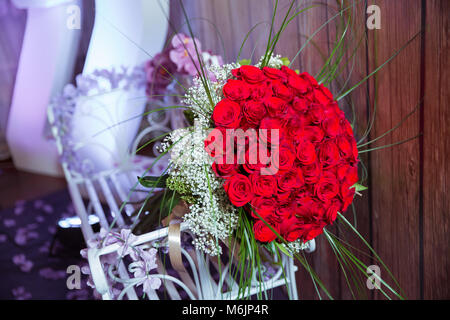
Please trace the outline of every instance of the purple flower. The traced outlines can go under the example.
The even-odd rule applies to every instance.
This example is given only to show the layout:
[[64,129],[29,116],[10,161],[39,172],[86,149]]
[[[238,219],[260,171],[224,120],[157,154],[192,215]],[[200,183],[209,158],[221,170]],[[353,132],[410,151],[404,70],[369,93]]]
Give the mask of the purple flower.
[[5,219],[4,222],[5,227],[10,228],[10,227],[14,227],[16,225],[16,221],[13,219]]
[[42,200],[37,200],[35,201],[34,202],[34,208],[39,209],[43,207],[44,203]]
[[158,289],[161,285],[161,279],[154,277],[150,274],[150,271],[157,268],[156,260],[156,256],[157,250],[152,248],[147,251],[142,250],[140,255],[142,260],[135,262],[133,270],[134,278],[141,279],[137,285],[143,285],[143,289],[146,293],[150,290],[154,290]]
[[120,233],[120,238],[124,241],[123,243],[117,251],[118,255],[121,257],[125,256],[133,252],[132,244],[137,240],[137,236],[133,235],[130,229],[122,229]]
[[24,207],[20,206],[18,206],[14,208],[14,214],[17,215],[21,215],[23,213],[24,209]]
[[57,230],[55,226],[50,226],[47,228],[49,233],[51,234],[55,234]]
[[87,289],[81,288],[83,289],[77,290],[73,290],[69,291],[66,295],[66,299],[69,300],[88,300],[89,298],[89,293]]
[[49,214],[53,213],[53,208],[52,206],[47,204],[46,206],[45,204],[42,208],[42,209],[45,213]]
[[24,300],[31,299],[32,296],[31,293],[27,292],[23,286],[22,286],[12,289],[12,293],[16,300]]
[[40,253],[49,253],[50,247],[50,242],[48,241],[46,241],[43,246],[40,247],[39,250]]
[[173,76],[176,71],[176,65],[169,59],[168,51],[164,51],[166,52],[159,53],[152,59],[146,63],[145,67],[147,83],[147,87],[146,91],[149,96],[155,95],[159,95],[163,94],[168,85],[173,81]]
[[186,73],[194,77],[197,73],[198,65],[198,59],[196,50],[195,45],[196,45],[198,53],[201,54],[201,45],[197,38],[193,38],[195,39],[190,38],[185,35],[180,33],[174,36],[171,43],[173,48],[169,53],[170,59],[176,64],[178,72]]
[[66,277],[66,272],[63,270],[53,270],[52,268],[48,267],[46,268],[40,269],[39,272],[40,276],[46,279],[56,280],[63,279]]
[[15,239],[16,244],[21,245],[25,245],[27,242],[27,229],[23,228],[19,228],[16,232]]
[[26,272],[30,272],[33,266],[33,262],[32,262],[29,260],[27,260],[24,254],[20,254],[13,256],[12,260],[15,265],[19,266],[21,271]]

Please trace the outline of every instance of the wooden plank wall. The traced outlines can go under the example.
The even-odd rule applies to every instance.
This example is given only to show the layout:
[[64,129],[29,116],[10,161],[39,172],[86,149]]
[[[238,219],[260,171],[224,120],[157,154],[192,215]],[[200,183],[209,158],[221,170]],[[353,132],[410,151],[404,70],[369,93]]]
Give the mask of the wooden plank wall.
[[[374,139],[395,126],[420,104],[420,109],[407,119],[400,128],[375,143],[371,147],[390,144],[423,134],[418,138],[394,147],[363,154],[360,159],[367,165],[369,189],[355,203],[358,230],[367,239],[391,270],[410,299],[450,299],[450,198],[447,194],[450,190],[450,172],[448,156],[450,152],[449,67],[449,30],[450,2],[446,0],[362,0],[354,7],[354,42],[362,38],[353,63],[347,65],[340,80],[350,79],[350,84],[355,84],[391,56],[420,31],[425,30],[390,63],[383,68],[376,76],[353,92],[341,105],[350,117],[349,105],[352,101],[356,110],[355,132],[358,139],[362,137],[376,105],[376,118],[368,139]],[[203,47],[224,56],[226,62],[234,62],[246,33],[255,25],[259,23],[243,48],[241,57],[256,60],[263,52],[274,5],[272,0],[185,0],[184,4],[195,33]],[[315,2],[316,6],[292,21],[280,39],[276,52],[291,59],[314,31],[336,14],[337,1]],[[347,299],[351,297],[330,246],[320,236],[317,251],[307,257],[335,298]],[[337,31],[331,22],[321,29],[294,62],[294,68],[316,74],[323,64],[323,55],[329,54]],[[366,30],[366,7],[373,3],[381,8],[381,30]],[[298,271],[298,285],[301,298],[312,299],[317,297],[306,272]],[[178,0],[172,0],[170,18],[174,29],[188,32]],[[289,0],[279,0],[277,26],[281,25],[281,19],[289,4]],[[383,298],[378,292],[367,290],[367,298]],[[338,83],[330,87],[334,94],[341,90]],[[361,246],[357,239],[348,239],[354,245]],[[354,223],[352,214],[348,213],[348,219]],[[367,264],[374,260],[362,257]],[[305,6],[313,2],[306,0]]]

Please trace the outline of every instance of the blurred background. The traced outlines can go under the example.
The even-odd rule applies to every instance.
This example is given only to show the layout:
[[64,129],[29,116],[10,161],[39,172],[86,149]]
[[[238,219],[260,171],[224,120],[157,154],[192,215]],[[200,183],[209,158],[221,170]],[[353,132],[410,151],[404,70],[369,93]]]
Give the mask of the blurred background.
[[[349,63],[344,65],[340,79],[355,85],[408,43],[394,59],[346,98],[342,105],[349,117],[354,116],[357,140],[371,127],[368,140],[375,139],[401,122],[397,129],[372,144],[371,148],[388,145],[414,137],[408,142],[362,154],[361,158],[367,171],[367,189],[356,201],[355,216],[349,212],[348,217],[391,270],[409,299],[450,299],[450,293],[450,171],[448,158],[450,151],[449,66],[449,28],[450,2],[446,0],[375,0],[357,2],[353,11],[353,35],[346,52]],[[57,223],[61,217],[74,215],[65,177],[55,161],[57,157],[49,126],[45,120],[45,110],[35,113],[34,103],[50,100],[65,84],[44,80],[49,77],[38,67],[48,62],[53,79],[67,79],[65,83],[75,83],[78,74],[106,65],[111,49],[105,50],[100,55],[90,54],[96,50],[92,38],[96,20],[109,14],[96,10],[94,0],[60,1],[63,8],[53,13],[57,19],[77,16],[77,11],[67,7],[75,4],[80,10],[79,27],[75,18],[67,34],[51,36],[52,25],[40,27],[42,10],[55,10],[50,0],[47,7],[28,1],[0,0],[0,252],[0,274],[5,283],[0,294],[3,299],[50,298],[38,289],[45,286],[57,293],[53,298],[91,298],[88,289],[81,293],[68,292],[65,283],[67,261],[49,253],[57,230]],[[204,49],[221,56],[226,63],[235,61],[247,32],[256,25],[242,50],[241,58],[259,57],[264,51],[274,4],[271,0],[192,0],[184,2],[195,35]],[[336,39],[336,23],[325,23],[336,15],[339,1],[304,1],[315,6],[293,20],[282,35],[275,52],[292,59],[303,45],[307,44],[295,60],[292,67],[315,75],[320,70]],[[122,28],[117,20],[106,20],[104,34],[99,33],[99,42],[106,37],[118,45],[130,47],[130,64],[144,62],[151,58],[144,53],[161,51],[173,30],[189,33],[178,1],[167,1],[167,16],[161,15],[166,24],[151,29],[160,36],[147,33],[135,38]],[[311,264],[336,299],[351,299],[332,249],[319,236],[316,251],[307,255]],[[308,274],[300,269],[297,273],[297,283],[301,300],[317,298]],[[380,8],[380,29],[372,29],[367,26],[367,7],[374,4]],[[283,0],[279,4],[278,27],[290,1]],[[366,290],[367,299],[383,299],[377,290]],[[34,31],[46,43],[39,46],[30,39]],[[42,166],[38,165],[51,152],[55,153],[54,159]],[[330,88],[335,95],[342,87],[337,80]],[[43,59],[36,59],[32,45],[38,46]],[[361,242],[349,237],[349,242],[361,249]],[[147,5],[160,9],[155,0],[148,0]],[[368,265],[372,260],[371,254],[361,257]],[[72,57],[63,64],[60,56],[65,54]],[[78,263],[76,249],[70,260]],[[20,100],[19,96],[36,97],[31,100]],[[66,42],[69,37],[73,37],[72,48]],[[127,59],[119,56],[117,66]],[[307,40],[314,33],[313,41]]]

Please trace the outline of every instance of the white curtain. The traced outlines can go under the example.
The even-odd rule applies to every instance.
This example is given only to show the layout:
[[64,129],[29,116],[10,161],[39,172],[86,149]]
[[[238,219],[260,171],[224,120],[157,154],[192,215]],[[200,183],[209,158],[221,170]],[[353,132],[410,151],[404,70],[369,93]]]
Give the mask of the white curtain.
[[14,85],[18,62],[22,43],[26,20],[26,11],[17,9],[9,0],[0,0],[0,89],[0,161],[9,157],[9,153],[7,147],[5,135],[8,116]]
[[[17,69],[25,28],[27,15],[25,10],[18,9],[13,5],[11,0],[0,0],[0,161],[8,158],[9,154],[6,139],[6,130],[8,117],[15,81]],[[83,15],[82,26],[83,32],[75,68],[74,76],[82,71],[90,39],[94,17],[94,0],[83,0]]]

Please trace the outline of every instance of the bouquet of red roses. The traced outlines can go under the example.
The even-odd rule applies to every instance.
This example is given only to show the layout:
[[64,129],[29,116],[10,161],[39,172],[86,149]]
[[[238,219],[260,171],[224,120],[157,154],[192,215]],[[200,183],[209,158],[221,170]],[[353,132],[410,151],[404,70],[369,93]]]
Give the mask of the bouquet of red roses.
[[[253,229],[255,238],[262,242],[269,242],[277,239],[277,233],[289,242],[301,239],[304,243],[322,233],[323,227],[333,223],[338,211],[344,212],[352,201],[355,191],[353,185],[358,181],[357,164],[358,153],[352,129],[343,112],[334,100],[330,91],[306,72],[299,74],[284,65],[280,69],[268,67],[258,68],[254,66],[245,65],[232,70],[232,78],[228,80],[223,87],[223,98],[214,108],[212,117],[216,130],[230,137],[226,141],[240,138],[235,129],[241,129],[241,136],[247,139],[243,148],[225,147],[225,152],[218,153],[217,148],[207,148],[217,159],[213,164],[213,170],[220,177],[225,179],[224,186],[231,202],[237,207],[245,207],[254,219]],[[253,148],[248,144],[256,144],[254,149],[266,149],[271,162],[265,163],[257,158],[251,164],[249,152]],[[268,130],[277,130],[277,141],[273,141],[267,135]],[[227,152],[238,155],[229,157]],[[232,161],[225,161],[227,157]]]

